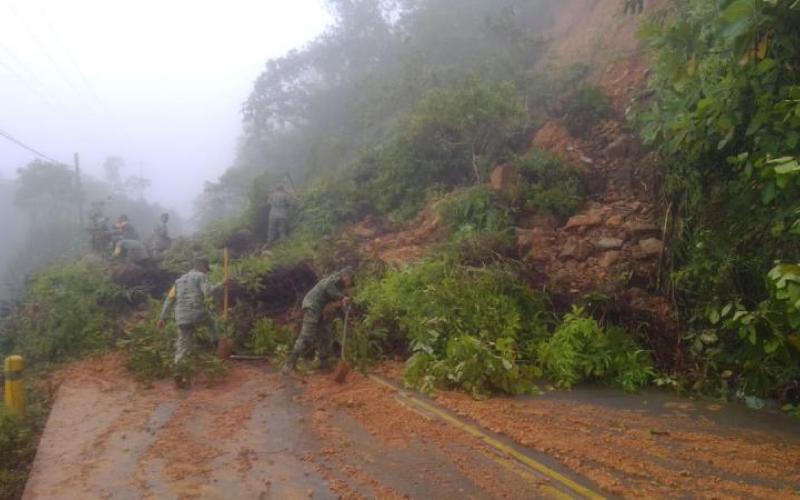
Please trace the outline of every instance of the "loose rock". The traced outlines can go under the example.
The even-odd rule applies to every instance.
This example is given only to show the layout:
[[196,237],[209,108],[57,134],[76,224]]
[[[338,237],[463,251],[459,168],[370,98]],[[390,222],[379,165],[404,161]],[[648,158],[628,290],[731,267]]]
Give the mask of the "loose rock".
[[618,238],[609,238],[601,238],[597,243],[598,247],[604,250],[617,250],[623,247],[624,241]]
[[566,225],[566,229],[597,226],[603,224],[603,218],[600,212],[588,212],[588,213],[575,216],[569,219]]
[[639,243],[639,249],[644,257],[650,257],[659,255],[663,252],[664,246],[663,242],[656,238],[648,238],[650,239],[641,240]]
[[602,256],[599,262],[600,266],[606,269],[613,267],[619,260],[620,256],[621,256],[621,252],[617,251],[608,251]]
[[587,241],[583,240],[573,241],[575,240],[570,240],[565,245],[560,254],[560,258],[565,259],[573,259],[579,262],[585,261],[594,251],[594,246]]
[[659,228],[654,224],[650,222],[632,221],[625,225],[626,230],[632,234],[636,235],[649,234],[656,234],[659,232]]
[[610,228],[618,228],[623,226],[624,222],[624,218],[620,215],[615,215],[610,217],[606,220],[605,225]]
[[514,173],[513,168],[509,165],[502,165],[495,168],[490,175],[490,184],[493,190],[498,191],[505,191],[509,189],[513,183],[514,177]]

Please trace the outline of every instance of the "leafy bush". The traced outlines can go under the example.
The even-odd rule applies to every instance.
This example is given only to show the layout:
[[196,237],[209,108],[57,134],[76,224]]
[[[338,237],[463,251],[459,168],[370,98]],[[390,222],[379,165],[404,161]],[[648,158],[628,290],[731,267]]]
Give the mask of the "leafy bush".
[[212,263],[221,262],[223,253],[221,249],[224,248],[224,238],[210,229],[208,232],[204,232],[200,237],[188,238],[178,238],[173,241],[171,246],[165,253],[164,258],[159,265],[163,269],[177,276],[184,274],[194,267],[195,259],[202,256],[209,258]]
[[[273,270],[274,266],[272,259],[256,254],[252,254],[236,260],[230,263],[230,278],[247,291],[252,294],[256,294],[263,289],[263,279]],[[212,278],[220,280],[223,278],[222,274],[222,269],[218,268]]]
[[389,337],[407,338],[413,355],[407,364],[406,381],[410,386],[428,391],[438,386],[464,389],[477,397],[493,392],[519,393],[532,391],[536,368],[524,363],[532,358],[537,340],[546,335],[549,317],[543,302],[510,271],[498,266],[479,268],[468,267],[451,260],[442,259],[426,262],[404,270],[391,271],[382,279],[369,282],[358,293],[358,301],[369,308],[365,321],[366,328],[390,331]]
[[490,167],[511,155],[515,139],[522,137],[528,123],[524,99],[512,83],[486,83],[471,79],[458,87],[433,89],[398,124],[392,137],[362,154],[349,168],[317,183],[301,199],[298,221],[304,231],[316,236],[329,235],[344,224],[356,222],[368,214],[391,214],[403,220],[416,215],[431,192],[437,189],[451,189],[486,175]]
[[291,328],[287,326],[275,324],[271,319],[265,318],[261,318],[254,326],[251,332],[248,347],[249,351],[258,356],[283,356],[287,355],[292,346],[294,338],[294,334]]
[[564,115],[564,121],[571,134],[578,137],[583,137],[587,135],[598,121],[608,117],[612,110],[609,97],[600,88],[592,85],[583,84],[574,91],[566,95],[562,100]]
[[28,412],[25,418],[20,418],[10,414],[0,404],[0,498],[9,499],[20,498],[25,488],[30,468],[34,460],[40,436],[46,421],[48,403],[35,391],[30,391],[27,398],[28,406]]
[[621,329],[613,327],[605,329],[594,319],[585,315],[584,311],[575,307],[572,312],[567,314],[551,338],[540,343],[537,350],[545,375],[553,380],[560,386],[569,387],[582,382],[595,381],[609,382],[631,392],[648,383],[655,374],[648,353],[638,348],[628,333]]
[[427,195],[426,188],[459,186],[471,179],[475,181],[476,171],[485,176],[490,167],[500,162],[510,154],[514,138],[522,134],[527,126],[527,111],[524,100],[512,83],[497,83],[485,84],[476,80],[470,80],[460,87],[433,90],[419,103],[400,126],[395,139],[379,153],[377,174],[371,181],[370,191],[376,195],[374,206],[384,213],[404,208],[416,213]]
[[139,381],[149,384],[153,382],[170,376],[173,372],[173,360],[176,335],[176,326],[170,321],[163,331],[156,326],[160,315],[160,304],[153,300],[150,304],[152,313],[146,322],[135,326],[124,339],[120,340],[119,345],[128,352],[127,367]]
[[751,395],[780,397],[797,376],[798,354],[788,340],[793,330],[790,311],[777,299],[770,280],[764,279],[777,260],[797,261],[797,241],[792,229],[797,219],[800,172],[796,159],[800,154],[800,46],[796,29],[800,19],[800,4],[787,1],[724,0],[719,2],[687,0],[676,15],[659,16],[646,23],[642,35],[652,57],[651,97],[635,110],[634,121],[644,140],[657,148],[668,166],[666,190],[675,215],[671,238],[672,286],[691,331],[687,344],[694,366],[696,387],[725,396],[741,390]]
[[[150,304],[151,313],[147,321],[137,325],[128,332],[126,337],[118,342],[119,347],[125,349],[128,355],[127,367],[139,381],[147,385],[175,374],[174,358],[177,327],[170,321],[163,330],[158,328],[157,323],[160,316],[161,305],[153,300]],[[192,349],[182,370],[185,375],[191,378],[199,373],[207,384],[212,384],[226,373],[226,367],[223,361],[218,358],[212,348],[213,344],[209,332],[201,327],[192,340]]]
[[2,354],[17,353],[22,354],[30,365],[53,363],[75,358],[113,345],[115,326],[114,316],[128,304],[138,299],[136,292],[127,290],[112,283],[102,263],[86,259],[76,263],[52,266],[34,275],[29,284],[23,303],[4,326],[0,347]]
[[[696,382],[696,389],[719,390],[724,397],[729,389],[734,388],[746,394],[765,394],[775,387],[793,387],[800,374],[800,335],[796,334],[800,321],[800,265],[780,264],[771,269],[768,278],[771,294],[769,298],[749,308],[741,302],[725,304],[721,307],[709,306],[707,310],[707,320],[712,328],[691,332],[689,337],[691,354],[702,360],[702,374]],[[780,399],[785,399],[786,394],[779,394]]]
[[512,204],[519,209],[548,213],[561,217],[567,217],[573,214],[583,201],[583,190],[579,173],[562,160],[550,153],[539,149],[533,149],[524,155],[516,158],[510,163],[522,181],[512,187],[510,194]]
[[439,202],[438,209],[444,221],[454,232],[457,237],[470,236],[482,233],[511,233],[513,222],[508,209],[504,209],[498,205],[495,194],[485,186],[479,186],[455,192]]

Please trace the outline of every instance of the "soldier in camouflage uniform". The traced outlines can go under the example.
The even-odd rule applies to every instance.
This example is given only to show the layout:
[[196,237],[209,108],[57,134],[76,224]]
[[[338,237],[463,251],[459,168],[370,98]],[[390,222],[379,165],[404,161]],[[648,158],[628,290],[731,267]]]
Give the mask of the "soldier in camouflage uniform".
[[323,279],[303,298],[302,306],[304,315],[301,331],[287,360],[282,372],[287,374],[296,369],[296,365],[299,358],[307,349],[311,345],[315,344],[320,363],[323,367],[329,362],[332,339],[330,331],[323,323],[323,310],[327,304],[342,300],[343,305],[348,305],[351,299],[344,294],[344,289],[353,285],[353,272],[351,268],[346,268]]
[[274,193],[270,197],[269,201],[270,205],[270,209],[268,221],[268,243],[273,243],[286,237],[288,232],[288,219],[289,211],[293,203],[291,196],[285,190],[284,185],[279,185]]
[[189,385],[184,364],[184,359],[191,349],[191,344],[198,328],[207,326],[213,341],[217,341],[217,332],[215,324],[211,317],[206,304],[207,299],[213,297],[225,284],[224,282],[214,285],[210,284],[207,276],[210,266],[207,258],[197,258],[194,269],[180,277],[169,292],[163,306],[159,323],[159,328],[164,328],[170,308],[175,304],[175,320],[178,330],[178,335],[176,340],[174,361],[175,367],[175,382],[182,387]]
[[117,242],[112,255],[113,258],[118,259],[131,264],[145,264],[151,258],[146,248],[143,243],[137,240],[131,240],[125,239]]
[[162,257],[165,252],[169,249],[172,243],[172,239],[169,235],[168,225],[169,217],[169,213],[163,213],[160,218],[161,222],[154,230],[153,234],[150,241],[150,251],[154,258]]
[[128,215],[120,215],[118,218],[112,229],[112,244],[115,246],[118,241],[125,240],[140,240],[138,233],[129,220]]

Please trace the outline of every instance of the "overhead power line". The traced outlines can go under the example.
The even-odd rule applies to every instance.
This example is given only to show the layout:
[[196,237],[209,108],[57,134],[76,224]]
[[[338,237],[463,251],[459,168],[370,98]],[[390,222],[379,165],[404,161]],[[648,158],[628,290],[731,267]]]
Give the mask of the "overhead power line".
[[20,82],[25,89],[36,96],[57,114],[63,110],[62,106],[57,106],[47,95],[41,82],[31,70],[6,46],[0,41],[0,51],[4,51],[15,64],[23,70],[22,74],[18,71],[8,62],[0,61],[0,65],[7,70],[9,74]]
[[0,129],[0,135],[9,141],[20,147],[25,149],[34,154],[40,157],[53,163],[61,165],[65,165],[64,163],[54,159],[47,155],[30,146],[17,139],[8,133]]
[[48,30],[57,40],[59,46],[65,54],[67,59],[75,70],[83,87],[88,91],[88,93],[94,100],[107,114],[111,115],[110,110],[103,99],[99,95],[94,87],[86,76],[70,49],[68,44],[64,42],[64,38],[58,28],[51,20],[46,11],[39,4],[38,9],[40,19],[44,21]]
[[20,23],[25,29],[30,37],[38,47],[39,51],[46,57],[52,67],[59,76],[83,102],[84,105],[91,111],[95,110],[91,102],[85,99],[85,95],[67,75],[62,66],[50,52],[36,33],[16,8],[13,3],[9,2],[7,6],[14,16],[18,19]]

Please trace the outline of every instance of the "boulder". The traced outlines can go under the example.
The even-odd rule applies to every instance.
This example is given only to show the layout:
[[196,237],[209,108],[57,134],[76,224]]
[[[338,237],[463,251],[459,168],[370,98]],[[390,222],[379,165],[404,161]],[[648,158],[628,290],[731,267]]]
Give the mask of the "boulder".
[[600,259],[599,264],[602,268],[607,269],[613,267],[619,260],[622,252],[616,251],[609,251],[604,253]]
[[603,214],[597,211],[591,211],[586,213],[574,216],[569,219],[565,227],[567,230],[572,229],[586,227],[592,227],[600,225],[603,223]]
[[529,230],[521,229],[517,229],[516,233],[517,237],[517,247],[520,255],[526,255],[525,260],[544,260],[551,255],[554,246],[555,236],[553,232],[538,228]]
[[508,190],[514,183],[515,178],[514,169],[509,165],[502,165],[495,168],[490,175],[490,185],[493,190],[503,192]]
[[624,241],[618,238],[611,238],[605,237],[599,239],[597,243],[598,247],[604,250],[617,250],[623,247]]
[[605,225],[610,228],[621,228],[624,224],[624,217],[621,215],[614,215],[605,220]]
[[658,234],[659,230],[658,226],[651,222],[639,221],[632,221],[625,224],[625,229],[630,233],[634,235],[654,234]]
[[569,240],[564,246],[559,256],[562,260],[573,259],[579,262],[582,262],[592,255],[595,249],[591,243],[585,240]]
[[664,243],[660,240],[656,238],[650,238],[639,241],[639,248],[640,254],[644,257],[651,257],[661,255],[664,249]]

